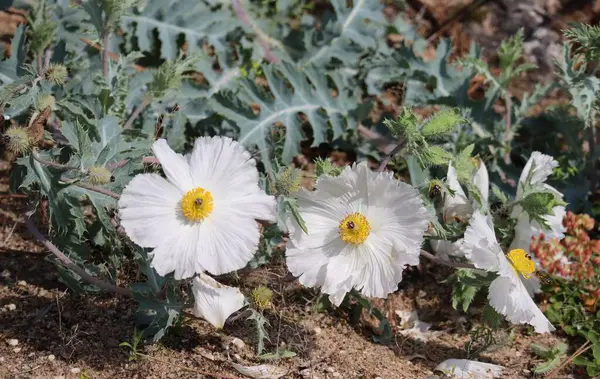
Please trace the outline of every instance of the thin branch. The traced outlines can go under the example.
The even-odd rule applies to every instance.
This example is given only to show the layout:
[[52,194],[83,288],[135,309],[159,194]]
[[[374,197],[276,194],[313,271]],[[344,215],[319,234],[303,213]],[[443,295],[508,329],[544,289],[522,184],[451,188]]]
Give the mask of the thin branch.
[[131,128],[132,124],[143,111],[150,103],[150,99],[149,97],[145,97],[140,105],[136,108],[123,127],[123,129],[127,129]]
[[102,60],[103,74],[106,79],[108,77],[109,65],[109,34],[110,34],[108,30],[106,30],[105,32],[104,30],[102,41],[103,39],[102,46]]
[[559,366],[554,369],[548,374],[547,378],[550,379],[556,375],[561,370],[573,360],[577,357],[582,354],[589,349],[593,347],[593,346],[588,339],[586,342],[567,359]]
[[255,33],[256,33],[259,44],[263,50],[265,59],[272,63],[280,63],[280,59],[270,50],[270,45],[274,46],[283,51],[283,44],[279,41],[269,36],[252,20],[250,18],[243,6],[242,0],[232,0],[233,7],[236,15],[242,22],[250,26]]
[[73,271],[83,279],[89,283],[107,291],[110,292],[125,296],[132,297],[132,293],[130,289],[116,286],[110,283],[104,281],[87,273],[86,271],[78,266],[52,243],[47,239],[42,234],[34,225],[31,217],[34,212],[28,212],[26,225],[31,234],[53,254],[55,255],[58,260],[68,268]]
[[403,145],[404,144],[399,143],[382,161],[377,170],[377,172],[383,172],[388,164],[398,152],[402,149]]
[[476,269],[476,267],[470,264],[461,263],[448,261],[448,260],[441,259],[428,252],[424,250],[420,250],[420,255],[436,263],[450,267],[456,268],[475,269]]
[[32,156],[35,160],[44,165],[50,167],[65,171],[74,171],[79,170],[79,168],[70,166],[63,165],[58,163],[41,159],[37,154],[33,153]]
[[510,164],[510,144],[512,139],[511,132],[512,126],[511,128],[512,110],[512,102],[511,95],[509,91],[507,91],[505,97],[506,108],[505,123],[505,141],[507,150],[505,154],[504,159],[505,164]]
[[84,183],[75,183],[76,186],[92,191],[100,193],[118,200],[120,199],[120,195],[116,193],[109,190],[103,189],[105,188],[98,187]]

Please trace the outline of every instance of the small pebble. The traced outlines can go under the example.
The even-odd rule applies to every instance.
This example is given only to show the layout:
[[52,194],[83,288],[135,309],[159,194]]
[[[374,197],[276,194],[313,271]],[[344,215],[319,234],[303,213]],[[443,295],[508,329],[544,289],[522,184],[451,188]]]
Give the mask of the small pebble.
[[51,354],[52,355],[50,355],[46,358],[50,361],[54,361],[55,360],[55,356]]
[[72,368],[70,371],[71,373],[76,374],[80,373],[81,369],[79,368]]
[[11,278],[10,277],[10,272],[6,269],[1,272],[3,273],[0,273],[0,277],[4,278],[5,279]]
[[13,349],[13,352],[18,353],[22,350],[19,346],[18,348]]
[[8,345],[11,346],[17,346],[19,343],[18,339],[8,339],[7,342]]
[[320,329],[322,328],[316,327],[313,330],[314,334],[316,335],[320,334],[322,330]]
[[12,311],[16,310],[16,305],[14,304],[9,304],[5,306],[8,311]]
[[246,345],[241,339],[237,338],[233,338],[233,339],[231,342],[237,349],[242,350],[246,347]]
[[59,376],[54,376],[54,378],[52,379],[65,379],[65,376],[61,376],[63,375]]
[[5,358],[4,357],[0,357],[0,362],[4,362],[5,360]]
[[22,286],[26,286],[27,284],[27,282],[23,280],[21,280],[17,282],[17,285]]
[[337,372],[335,372],[331,375],[336,378],[340,378],[341,376],[341,374]]

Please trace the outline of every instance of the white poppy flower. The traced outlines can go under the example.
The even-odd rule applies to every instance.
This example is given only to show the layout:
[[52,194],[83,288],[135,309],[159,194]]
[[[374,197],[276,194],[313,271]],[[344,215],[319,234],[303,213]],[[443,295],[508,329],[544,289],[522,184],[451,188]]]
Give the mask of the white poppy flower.
[[323,176],[317,181],[315,191],[302,190],[297,194],[300,213],[307,226],[307,235],[293,219],[288,220],[290,233],[286,255],[288,268],[304,286],[321,288],[323,292],[328,294],[335,305],[341,304],[347,292],[354,288],[361,291],[363,295],[383,298],[397,289],[405,265],[417,265],[424,233],[428,225],[428,214],[417,191],[408,184],[395,180],[392,173],[375,173],[368,169],[365,162],[345,168],[338,177]]
[[[553,213],[544,217],[551,229],[545,231],[537,221],[530,219],[529,214],[523,210],[521,206],[515,206],[510,216],[517,220],[515,231],[515,237],[511,244],[510,249],[520,247],[529,253],[529,247],[534,236],[539,236],[542,232],[549,238],[555,238],[562,239],[566,230],[562,222],[566,214],[566,210],[564,206],[556,206],[552,209]],[[558,162],[551,157],[536,151],[531,156],[523,170],[520,177],[517,189],[516,200],[521,200],[527,195],[524,191],[524,188],[530,188],[536,192],[550,192],[562,199],[563,195],[545,182],[552,172],[554,168],[558,166]]]
[[[446,180],[447,187],[454,192],[454,196],[447,194],[444,199],[443,210],[443,215],[445,220],[455,217],[466,220],[471,216],[473,211],[477,206],[476,200],[468,198],[459,183],[455,169],[450,162],[448,169]],[[486,204],[489,197],[489,178],[486,166],[480,158],[475,161],[475,167],[472,178],[474,184],[481,194],[481,200]],[[431,240],[430,242],[432,249],[439,258],[448,259],[448,256],[455,256],[459,257],[464,256],[461,248],[462,242],[462,238],[454,242],[442,240]]]
[[122,224],[128,236],[141,247],[154,248],[152,265],[161,276],[174,272],[175,279],[187,278],[204,271],[219,275],[243,268],[251,259],[256,252],[260,236],[256,220],[275,221],[275,199],[265,194],[258,186],[258,174],[255,161],[241,145],[229,138],[223,137],[201,137],[196,140],[192,153],[184,156],[173,151],[164,139],[156,141],[152,148],[162,167],[167,179],[155,174],[144,174],[135,176],[124,190],[119,201],[119,210]]
[[229,316],[246,305],[245,298],[239,289],[223,285],[204,273],[202,273],[194,278],[192,290],[195,300],[193,311],[194,315],[198,317],[202,317],[215,327],[221,329]]
[[528,290],[527,286],[532,285],[532,275],[535,271],[535,264],[523,249],[512,249],[506,256],[497,241],[492,224],[491,218],[484,215],[479,211],[475,211],[466,230],[463,245],[464,254],[473,264],[476,268],[497,273],[498,277],[491,283],[488,293],[489,304],[498,312],[503,315],[511,322],[517,324],[531,324],[539,334],[555,330],[533,300],[530,294],[534,289]]

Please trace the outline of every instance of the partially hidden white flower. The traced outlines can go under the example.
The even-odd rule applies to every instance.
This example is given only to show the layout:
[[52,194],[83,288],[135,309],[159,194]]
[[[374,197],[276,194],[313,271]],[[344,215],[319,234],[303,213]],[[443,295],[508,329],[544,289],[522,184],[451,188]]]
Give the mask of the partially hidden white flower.
[[[550,227],[550,230],[544,230],[538,222],[530,218],[529,215],[521,206],[517,205],[512,210],[511,217],[517,220],[515,231],[515,236],[510,246],[510,249],[520,247],[529,253],[529,247],[533,238],[539,236],[542,232],[549,238],[554,238],[563,239],[566,229],[562,222],[566,214],[566,210],[564,206],[556,206],[552,209],[553,213],[544,217]],[[553,187],[545,183],[547,179],[552,173],[553,169],[558,166],[558,162],[551,157],[536,151],[531,156],[521,174],[517,188],[516,201],[522,200],[527,194],[523,189],[527,188],[535,192],[549,192],[562,199],[563,195]]]
[[[446,221],[453,217],[468,220],[477,206],[477,201],[467,196],[459,183],[456,170],[450,162],[448,169],[446,179],[446,184],[449,189],[454,192],[454,196],[447,194],[444,199],[443,210],[443,216]],[[472,176],[473,183],[480,193],[482,202],[487,204],[489,196],[489,175],[485,164],[481,159],[477,159],[475,165],[475,169]],[[464,256],[461,247],[462,243],[462,239],[453,242],[444,240],[431,240],[430,242],[432,249],[439,258],[446,259],[450,256],[455,256],[459,257]]]
[[298,277],[302,284],[309,287],[321,287],[335,305],[341,304],[347,292],[354,288],[366,296],[383,298],[397,289],[405,265],[417,265],[424,233],[428,225],[428,214],[417,191],[408,184],[395,180],[392,173],[375,173],[368,169],[365,161],[345,168],[338,177],[322,176],[317,182],[315,191],[300,190],[297,194],[300,213],[308,229],[308,234],[304,233],[295,220],[290,218],[288,222],[290,233],[286,254],[287,264],[291,273]]
[[175,279],[187,278],[204,271],[217,275],[226,273],[243,268],[251,260],[257,249],[260,236],[257,220],[275,221],[275,199],[265,194],[258,186],[258,174],[255,161],[241,145],[229,138],[223,137],[200,137],[195,142],[193,151],[185,156],[174,152],[163,138],[153,144],[153,152],[161,163],[166,179],[156,174],[143,174],[135,176],[123,191],[119,203],[121,222],[128,236],[138,245],[153,249],[152,265],[161,276],[174,272]]
[[489,304],[498,312],[506,317],[509,322],[516,324],[531,324],[537,333],[545,333],[555,330],[533,300],[527,286],[531,285],[530,281],[535,271],[535,264],[523,249],[512,249],[506,256],[497,240],[492,223],[491,217],[486,216],[479,211],[475,211],[464,236],[463,249],[465,255],[473,264],[476,268],[497,273],[498,277],[492,281],[488,293]]
[[194,278],[193,283],[192,290],[195,300],[193,311],[194,315],[198,317],[202,317],[215,327],[221,329],[229,316],[246,305],[245,298],[238,288],[230,287],[220,283],[205,273],[202,273]]

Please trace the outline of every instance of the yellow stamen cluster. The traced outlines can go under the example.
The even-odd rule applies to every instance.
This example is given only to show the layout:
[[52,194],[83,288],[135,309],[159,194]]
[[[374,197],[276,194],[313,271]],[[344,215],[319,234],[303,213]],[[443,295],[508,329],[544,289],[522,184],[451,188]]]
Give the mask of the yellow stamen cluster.
[[512,249],[507,255],[507,257],[512,264],[513,268],[517,273],[521,275],[528,280],[535,271],[535,263],[527,253],[522,249]]
[[202,221],[208,217],[213,212],[214,204],[212,194],[208,191],[202,188],[198,187],[187,192],[181,200],[181,209],[184,216],[187,220],[195,222]]
[[362,244],[368,237],[372,228],[365,216],[357,212],[345,217],[339,224],[339,233],[342,240],[347,243],[357,245]]

